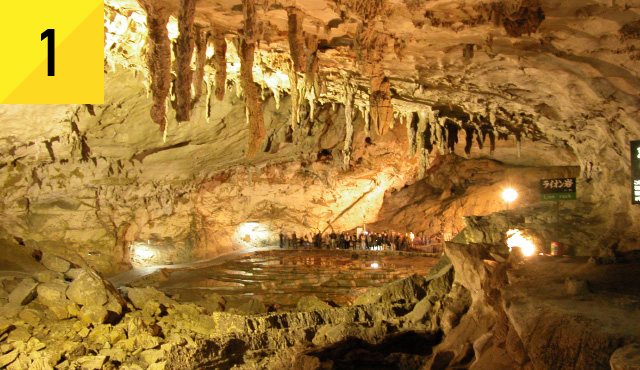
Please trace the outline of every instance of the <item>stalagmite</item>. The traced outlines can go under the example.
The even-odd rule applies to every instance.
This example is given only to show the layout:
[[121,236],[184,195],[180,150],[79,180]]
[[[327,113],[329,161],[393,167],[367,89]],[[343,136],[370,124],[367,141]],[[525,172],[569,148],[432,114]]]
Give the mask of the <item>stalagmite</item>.
[[303,30],[303,22],[304,14],[299,9],[292,7],[287,8],[288,22],[288,36],[291,59],[292,59],[295,72],[304,72],[307,64],[306,59],[305,46],[305,42]]
[[171,85],[171,42],[168,36],[167,24],[170,16],[170,11],[165,8],[145,3],[141,3],[147,15],[148,37],[147,41],[148,47],[147,63],[151,80],[151,88],[154,103],[151,109],[151,119],[160,126],[160,130],[166,134],[166,101]]
[[248,125],[249,125],[249,136],[246,157],[250,159],[254,157],[266,136],[261,103],[258,96],[256,85],[253,79],[253,70],[255,43],[257,38],[255,0],[243,0],[244,22],[244,36],[240,41],[239,55],[241,60],[240,79],[242,87]]
[[353,138],[353,110],[356,87],[355,83],[349,78],[345,78],[344,98],[343,102],[345,109],[345,122],[346,130],[343,154],[343,162],[344,170],[348,170],[351,158],[351,149]]
[[194,94],[193,103],[197,102],[203,93],[203,86],[205,86],[204,76],[205,76],[206,55],[208,40],[210,36],[210,32],[200,27],[196,27],[195,37],[196,53],[196,69],[194,77]]
[[191,67],[194,45],[194,28],[193,24],[195,15],[195,5],[198,0],[180,0],[180,5],[178,17],[178,27],[180,32],[175,43],[176,65],[176,74],[177,76],[175,89],[176,99],[175,103],[176,115],[176,120],[179,122],[189,120],[192,101],[191,93],[193,78],[193,71]]
[[217,32],[214,37],[213,41],[214,47],[214,54],[212,58],[212,63],[215,70],[215,96],[218,101],[222,101],[224,97],[226,89],[227,67],[226,53],[227,45],[223,32]]

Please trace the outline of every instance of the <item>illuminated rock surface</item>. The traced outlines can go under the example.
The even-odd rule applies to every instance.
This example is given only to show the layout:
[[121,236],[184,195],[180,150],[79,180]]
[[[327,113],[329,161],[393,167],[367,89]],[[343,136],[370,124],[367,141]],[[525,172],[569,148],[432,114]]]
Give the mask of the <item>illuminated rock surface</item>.
[[[0,363],[12,369],[81,366],[93,368],[127,362],[150,368],[195,368],[202,367],[291,368],[348,367],[365,360],[388,368],[569,369],[607,368],[612,350],[638,340],[636,334],[614,330],[606,321],[617,306],[621,315],[637,314],[636,290],[622,291],[613,299],[597,282],[603,271],[623,272],[618,281],[625,286],[638,274],[634,256],[640,247],[640,208],[630,205],[629,140],[639,140],[640,5],[637,1],[337,0],[179,0],[105,0],[105,103],[101,105],[0,105],[0,247],[0,270],[13,271],[3,284],[1,315],[11,318],[0,329]],[[445,240],[490,247],[449,248],[457,274],[453,285],[429,283],[440,288],[431,299],[412,297],[405,302],[386,302],[304,313],[283,313],[275,318],[235,316],[225,312],[208,315],[200,308],[184,303],[149,304],[123,314],[119,294],[101,291],[97,272],[111,276],[142,265],[188,263],[276,243],[279,232],[302,234],[352,230],[365,224],[374,231],[393,229],[442,245]],[[526,269],[558,270],[552,279],[530,275],[547,289],[523,301],[504,298],[528,293],[534,287],[510,281],[518,269],[503,273],[505,233],[517,228],[547,254],[551,241],[560,241],[573,259],[550,264],[525,261]],[[539,201],[540,178],[577,177],[577,200],[556,204]],[[588,293],[557,299],[569,274],[588,282]],[[520,195],[508,209],[499,194],[510,185]],[[220,319],[239,329],[211,340]],[[170,281],[159,268],[135,284]],[[563,309],[575,304],[599,319]],[[214,312],[220,297],[211,296],[203,305]],[[45,337],[67,337],[61,344],[48,343]],[[541,304],[551,311],[531,317]],[[166,333],[158,335],[159,323],[166,318]],[[90,303],[75,293],[90,290]],[[257,311],[263,302],[254,301],[246,306]],[[601,264],[627,261],[623,268]],[[638,327],[637,320],[624,320],[629,328]],[[286,342],[296,349],[280,352]],[[309,326],[318,331],[308,341]],[[566,331],[556,328],[569,321]],[[426,343],[418,349],[408,343]]]

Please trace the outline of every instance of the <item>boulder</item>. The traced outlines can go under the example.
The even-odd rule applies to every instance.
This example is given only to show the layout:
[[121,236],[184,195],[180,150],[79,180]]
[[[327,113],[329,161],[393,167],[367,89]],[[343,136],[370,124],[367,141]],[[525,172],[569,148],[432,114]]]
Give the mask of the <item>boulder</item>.
[[634,343],[625,346],[617,349],[611,356],[610,361],[611,370],[640,370],[640,344]]
[[300,311],[313,311],[317,310],[328,309],[332,307],[329,304],[321,300],[312,294],[311,296],[304,296],[300,298],[296,305],[296,309]]
[[178,304],[176,301],[168,297],[162,292],[154,288],[150,287],[144,288],[121,288],[121,290],[127,297],[131,302],[135,308],[142,310],[146,306],[148,302],[154,300],[166,307],[171,307]]
[[2,368],[10,364],[16,360],[20,352],[20,351],[16,349],[1,356],[0,357],[0,368]]
[[567,291],[567,294],[572,296],[583,295],[589,293],[588,282],[589,281],[577,279],[574,275],[570,275],[565,281],[565,287]]
[[107,357],[103,355],[98,355],[96,356],[83,356],[78,358],[75,362],[81,370],[100,370],[107,359]]
[[25,308],[18,314],[19,318],[29,325],[36,326],[41,320],[45,319],[45,315],[40,311],[32,309]]
[[8,298],[9,303],[12,304],[25,305],[32,301],[37,295],[36,289],[39,283],[31,278],[24,278],[18,285],[10,294]]
[[10,318],[14,317],[19,314],[22,309],[22,306],[18,304],[11,303],[7,303],[0,307],[0,316],[3,317]]
[[38,301],[45,305],[49,307],[53,305],[58,304],[60,300],[67,300],[66,293],[68,286],[64,281],[58,280],[47,282],[38,285],[37,289]]
[[71,267],[70,262],[56,256],[50,253],[44,253],[44,254],[40,262],[48,269],[52,271],[63,273],[67,272]]
[[49,270],[43,270],[35,273],[34,276],[36,280],[42,283],[45,283],[53,281],[62,280],[64,279],[64,275],[60,272]]
[[415,303],[425,297],[428,284],[424,277],[415,274],[408,277],[394,281],[381,287],[373,288],[369,290],[355,299],[354,305],[361,305],[385,302],[392,303],[402,301]]
[[226,308],[226,312],[236,313],[243,314],[258,314],[266,312],[266,307],[261,301],[251,298],[246,299],[236,299],[227,301]]
[[70,283],[66,293],[67,297],[76,304],[83,306],[87,305],[92,306],[100,306],[105,305],[108,301],[108,292],[102,280],[96,277],[88,271],[86,270],[81,273]]
[[103,306],[95,305],[84,305],[80,310],[78,316],[82,321],[96,325],[101,324],[106,322],[109,316],[107,309]]
[[415,323],[426,320],[428,314],[432,307],[432,305],[428,297],[425,297],[415,305],[412,311],[408,313],[405,317],[410,323]]

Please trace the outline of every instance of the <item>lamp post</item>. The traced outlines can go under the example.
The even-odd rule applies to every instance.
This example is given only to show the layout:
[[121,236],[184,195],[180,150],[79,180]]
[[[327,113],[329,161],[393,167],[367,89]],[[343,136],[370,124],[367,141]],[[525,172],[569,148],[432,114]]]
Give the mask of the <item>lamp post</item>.
[[502,198],[507,204],[507,210],[509,210],[509,204],[516,200],[518,196],[518,194],[516,190],[510,187],[505,189],[504,189],[502,193]]

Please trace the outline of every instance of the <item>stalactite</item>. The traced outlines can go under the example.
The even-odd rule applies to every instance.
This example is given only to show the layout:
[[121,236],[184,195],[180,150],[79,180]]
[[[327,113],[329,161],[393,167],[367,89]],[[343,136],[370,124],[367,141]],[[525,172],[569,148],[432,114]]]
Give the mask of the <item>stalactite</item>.
[[305,96],[314,90],[313,94],[317,96],[319,92],[314,87],[316,84],[318,65],[319,61],[317,57],[318,43],[317,37],[314,35],[309,35],[305,38],[306,52],[305,81],[304,87],[304,92]]
[[310,108],[309,117],[310,122],[314,122],[315,110],[315,99],[312,97],[308,97],[308,103]]
[[442,155],[445,155],[445,144],[447,139],[446,136],[446,131],[444,128],[447,118],[445,117],[439,117],[438,120],[438,124],[435,131],[435,138],[439,153]]
[[413,113],[411,119],[407,123],[407,136],[409,148],[409,153],[412,158],[416,152],[416,135],[417,125],[416,120],[419,119],[417,113]]
[[301,10],[293,7],[287,8],[288,22],[288,36],[291,59],[292,59],[295,72],[305,72],[306,63],[306,57],[304,41],[303,26],[303,21],[304,15]]
[[[210,32],[200,27],[195,27],[196,61],[196,69],[194,77],[194,96],[192,106],[198,101],[203,94],[203,86],[209,87],[205,80],[205,67],[207,58],[206,55],[208,40],[210,36]],[[208,97],[208,90],[207,95]]]
[[227,67],[226,53],[227,45],[223,32],[217,32],[214,37],[213,41],[214,49],[214,54],[212,58],[212,63],[215,70],[215,96],[218,101],[222,101],[224,97],[226,89]]
[[378,73],[371,77],[370,82],[370,107],[373,124],[376,129],[377,134],[381,136],[385,134],[388,128],[390,127],[393,120],[393,108],[391,103],[390,88],[390,82],[381,70],[381,67],[377,67]]
[[419,173],[418,177],[421,179],[424,178],[428,164],[428,154],[425,149],[425,132],[427,128],[428,112],[423,110],[418,112],[418,120],[416,136],[416,149],[418,152],[420,162],[419,167]]
[[291,60],[288,73],[290,85],[291,107],[291,126],[293,130],[295,130],[300,121],[300,110],[298,88],[298,77],[292,62]]
[[207,80],[206,85],[207,89],[206,102],[206,118],[207,122],[209,122],[211,115],[211,96],[213,91],[215,87],[213,82],[208,82]]
[[276,108],[278,111],[280,108],[280,101],[281,97],[280,95],[281,93],[279,89],[274,87],[272,87],[271,90],[275,100]]
[[240,42],[239,54],[241,62],[240,77],[246,109],[247,122],[249,126],[249,136],[246,154],[246,158],[254,158],[259,148],[266,136],[261,103],[258,96],[256,85],[253,79],[253,71],[255,44],[257,38],[255,0],[243,0],[244,24],[244,37]]
[[351,158],[351,154],[354,130],[353,129],[353,110],[356,88],[355,84],[349,77],[345,78],[344,98],[343,102],[345,109],[345,116],[346,130],[343,154],[343,164],[344,170],[348,170]]
[[495,129],[488,133],[490,141],[490,155],[493,155],[495,150],[495,141],[496,137],[495,133]]
[[521,157],[521,139],[522,137],[521,132],[517,131],[515,135],[516,140],[517,154],[517,158],[520,159]]
[[369,107],[365,107],[364,110],[363,114],[364,120],[364,128],[365,134],[368,138],[370,135],[371,123],[370,116],[370,112]]
[[151,109],[151,117],[153,121],[159,125],[162,132],[166,132],[166,102],[171,86],[171,42],[168,36],[167,24],[171,14],[167,9],[150,5],[152,4],[142,3],[147,15],[148,37],[147,41],[148,47],[147,63],[151,80],[150,88],[153,95],[153,105]]
[[193,72],[191,65],[194,47],[194,28],[193,24],[195,16],[195,5],[198,0],[180,0],[180,6],[178,16],[178,27],[180,31],[175,43],[176,65],[176,72],[177,76],[175,89],[176,93],[176,120],[179,122],[189,120],[192,101],[191,93],[193,78]]
[[454,153],[455,147],[455,146],[458,142],[458,134],[459,128],[456,124],[452,123],[448,123],[445,127],[446,127],[447,135],[447,148],[449,153]]
[[465,146],[465,154],[469,156],[471,149],[473,141],[474,128],[464,128],[466,136],[465,139],[466,139]]

